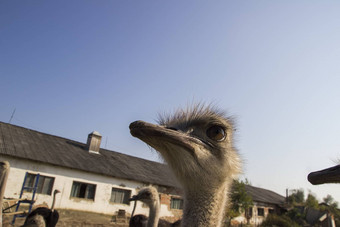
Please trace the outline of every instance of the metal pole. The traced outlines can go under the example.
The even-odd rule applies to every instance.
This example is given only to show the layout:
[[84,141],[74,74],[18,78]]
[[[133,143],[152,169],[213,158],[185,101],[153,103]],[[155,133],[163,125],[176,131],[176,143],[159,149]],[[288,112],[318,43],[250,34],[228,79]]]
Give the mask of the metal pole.
[[9,162],[5,161],[0,161],[0,226],[2,227],[2,213],[3,199],[6,186],[7,181],[10,168],[10,166]]

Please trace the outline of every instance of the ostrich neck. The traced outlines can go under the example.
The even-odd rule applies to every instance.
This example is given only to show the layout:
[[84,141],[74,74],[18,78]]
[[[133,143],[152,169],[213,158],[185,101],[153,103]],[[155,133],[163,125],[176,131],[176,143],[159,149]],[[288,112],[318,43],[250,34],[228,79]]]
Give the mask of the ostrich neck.
[[159,201],[154,201],[151,205],[149,209],[150,209],[149,212],[149,217],[147,227],[157,227],[158,225],[159,220],[160,206]]
[[209,187],[198,189],[196,188],[185,190],[185,196],[183,216],[183,222],[182,226],[203,227],[221,227],[223,220],[225,211],[227,199],[227,195],[230,183],[225,183],[218,187]]
[[51,209],[53,212],[55,204],[56,193],[54,193],[52,202]]

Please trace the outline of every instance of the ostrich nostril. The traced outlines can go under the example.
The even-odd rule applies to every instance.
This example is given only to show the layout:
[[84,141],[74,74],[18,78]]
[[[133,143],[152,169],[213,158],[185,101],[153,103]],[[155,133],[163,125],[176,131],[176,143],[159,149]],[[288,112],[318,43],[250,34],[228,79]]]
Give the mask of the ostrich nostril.
[[177,131],[179,130],[173,127],[166,127],[166,128],[172,130]]

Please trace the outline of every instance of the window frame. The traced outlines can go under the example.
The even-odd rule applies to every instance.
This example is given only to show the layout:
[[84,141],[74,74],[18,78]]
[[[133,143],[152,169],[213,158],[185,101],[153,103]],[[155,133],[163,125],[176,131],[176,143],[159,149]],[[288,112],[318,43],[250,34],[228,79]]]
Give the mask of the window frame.
[[263,217],[265,216],[264,208],[257,208],[257,215]]
[[[39,174],[39,178],[37,186],[36,193],[41,194],[48,195],[52,195],[53,187],[54,187],[55,177],[48,176]],[[25,189],[26,192],[33,192],[33,188],[36,182],[37,176],[38,174],[28,172],[26,176],[25,174],[26,180],[24,186],[25,187],[31,187],[31,189]]]
[[[70,194],[70,198],[73,198],[82,199],[94,201],[95,200],[96,190],[97,185],[95,184],[77,181],[73,181]],[[92,186],[92,190],[91,188]]]
[[247,218],[249,218],[253,217],[253,207],[248,207],[248,208],[245,213],[246,213]]
[[[111,193],[109,202],[111,203],[118,204],[129,205],[130,203],[129,199],[131,198],[132,191],[128,189],[124,189],[116,187],[112,187],[111,189]],[[116,193],[121,193],[123,194],[118,196],[120,196],[120,198],[116,197],[113,198],[114,191]]]
[[[182,198],[176,197],[171,197],[170,204],[170,209],[177,210],[183,210],[183,206],[184,202]],[[180,205],[176,204],[176,203],[180,203],[178,204]],[[173,202],[177,202],[175,203]]]

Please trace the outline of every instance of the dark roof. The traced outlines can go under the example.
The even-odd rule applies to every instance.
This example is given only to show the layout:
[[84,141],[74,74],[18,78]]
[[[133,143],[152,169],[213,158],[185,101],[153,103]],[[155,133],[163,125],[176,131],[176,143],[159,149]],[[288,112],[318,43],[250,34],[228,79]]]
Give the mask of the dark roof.
[[164,164],[143,159],[104,149],[100,149],[99,154],[89,153],[86,148],[86,144],[55,136],[6,123],[0,122],[0,154],[49,164],[93,173],[105,175],[118,178],[132,180],[165,186],[176,187],[176,182],[167,166]]
[[246,192],[250,195],[252,196],[253,201],[259,202],[272,204],[281,205],[285,202],[285,197],[278,194],[272,191],[261,188],[256,187],[248,185],[245,185]]
[[323,211],[317,210],[313,208],[306,208],[305,215],[306,213],[306,219],[307,223],[313,225],[313,226],[317,224],[320,221],[321,217],[328,213],[327,211]]

